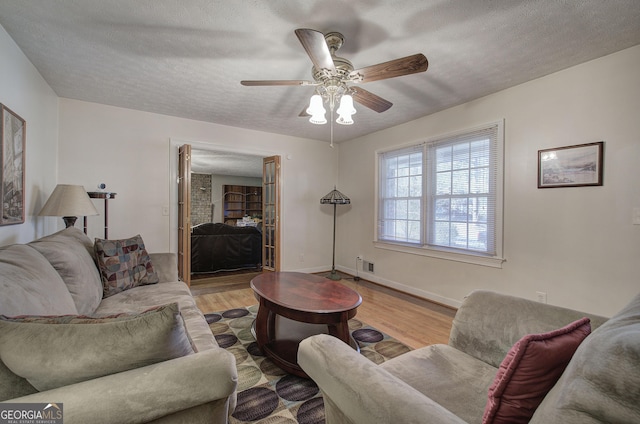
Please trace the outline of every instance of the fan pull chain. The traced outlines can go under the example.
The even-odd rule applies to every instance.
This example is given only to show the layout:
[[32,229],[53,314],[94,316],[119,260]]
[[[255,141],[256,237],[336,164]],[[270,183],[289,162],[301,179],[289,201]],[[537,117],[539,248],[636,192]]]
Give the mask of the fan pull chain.
[[330,147],[332,148],[334,147],[333,142],[333,121],[334,123],[333,116],[334,118],[333,111],[333,107],[331,107],[331,114],[330,129],[331,127],[330,134],[330,140],[331,138]]

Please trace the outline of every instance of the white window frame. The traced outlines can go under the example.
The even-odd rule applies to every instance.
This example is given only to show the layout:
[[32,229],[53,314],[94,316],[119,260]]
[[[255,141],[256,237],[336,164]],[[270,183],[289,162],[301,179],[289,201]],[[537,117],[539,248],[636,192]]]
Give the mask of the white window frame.
[[[500,120],[483,125],[431,138],[421,143],[414,143],[376,151],[376,172],[375,195],[376,199],[375,218],[375,236],[374,247],[382,249],[468,263],[486,266],[501,268],[504,261],[503,254],[503,238],[504,148],[504,121]],[[429,236],[430,226],[433,220],[429,215],[429,191],[428,187],[431,169],[427,167],[429,147],[424,147],[447,140],[452,140],[468,134],[489,128],[496,125],[496,164],[494,168],[496,181],[495,194],[494,242],[495,254],[491,255],[477,251],[438,246],[429,244]],[[418,149],[421,145],[425,152],[424,161],[422,205],[422,233],[420,243],[407,243],[381,239],[380,229],[381,223],[380,216],[382,204],[381,189],[381,159],[383,155],[403,150],[407,151],[413,147]]]

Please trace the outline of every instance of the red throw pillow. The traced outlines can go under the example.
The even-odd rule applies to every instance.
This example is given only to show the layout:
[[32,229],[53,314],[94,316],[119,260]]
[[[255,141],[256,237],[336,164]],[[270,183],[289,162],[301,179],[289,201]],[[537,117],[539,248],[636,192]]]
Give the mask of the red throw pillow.
[[483,417],[483,424],[494,423],[507,424],[528,423],[533,414],[548,392],[555,384],[565,369],[579,345],[591,332],[590,320],[585,317],[560,329],[541,334],[533,334],[522,337],[509,351],[500,365],[494,381],[488,391],[488,398]]

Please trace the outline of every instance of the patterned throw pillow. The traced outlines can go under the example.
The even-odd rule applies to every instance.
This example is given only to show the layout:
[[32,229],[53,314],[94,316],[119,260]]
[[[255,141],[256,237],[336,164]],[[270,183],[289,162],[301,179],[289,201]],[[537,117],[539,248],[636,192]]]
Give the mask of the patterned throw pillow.
[[152,264],[148,253],[145,248],[141,235],[137,235],[131,238],[120,240],[113,240],[95,239],[94,248],[103,284],[103,297],[108,297],[125,290],[141,285],[154,284],[159,282],[159,278]]
[[59,316],[24,316],[12,317],[0,316],[0,359],[13,373],[24,378],[39,391],[46,390],[129,370],[192,354],[193,349],[177,302],[158,306],[137,314],[125,314],[97,317],[71,315]]

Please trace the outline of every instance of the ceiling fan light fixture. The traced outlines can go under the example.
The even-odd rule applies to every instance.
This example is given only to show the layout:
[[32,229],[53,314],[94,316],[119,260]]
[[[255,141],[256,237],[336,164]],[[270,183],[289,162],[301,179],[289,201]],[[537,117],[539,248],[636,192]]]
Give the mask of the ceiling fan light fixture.
[[321,125],[327,123],[326,117],[325,116],[326,110],[323,105],[323,101],[322,97],[318,94],[314,94],[310,100],[310,104],[306,111],[306,112],[312,116],[309,120],[311,123]]
[[323,113],[320,115],[312,115],[312,116],[309,120],[312,124],[321,125],[326,124],[327,122],[326,118]]
[[[360,105],[379,113],[384,112],[391,107],[392,103],[362,88],[355,89],[348,86],[352,83],[364,83],[398,77],[427,71],[428,59],[421,53],[356,69],[350,61],[335,54],[344,44],[344,36],[337,32],[324,33],[312,29],[300,28],[295,30],[295,34],[313,64],[311,73],[314,80],[244,80],[240,83],[245,86],[313,86],[317,88],[308,106],[299,116],[311,115],[310,122],[319,125],[327,123],[326,110],[322,103],[329,104],[331,125],[331,147],[333,147],[333,123],[351,126],[354,122],[351,116],[357,112],[353,106],[353,99]],[[340,105],[337,111],[339,117],[334,120],[335,105],[340,99]]]
[[351,95],[346,94],[341,97],[339,109],[338,107],[337,112],[339,116],[336,122],[342,125],[350,125],[354,123],[354,122],[351,116],[357,112],[353,105],[353,99]]

